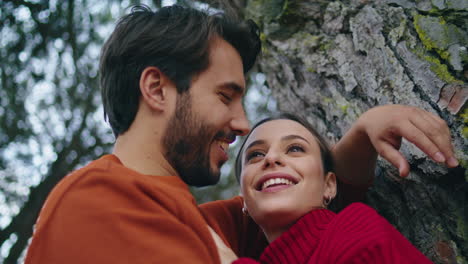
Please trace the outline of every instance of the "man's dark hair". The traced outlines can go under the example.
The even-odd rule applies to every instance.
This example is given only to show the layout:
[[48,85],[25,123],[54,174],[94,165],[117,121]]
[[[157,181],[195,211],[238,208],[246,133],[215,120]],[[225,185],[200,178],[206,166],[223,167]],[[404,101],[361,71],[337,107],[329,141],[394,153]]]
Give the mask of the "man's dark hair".
[[177,5],[160,8],[156,13],[146,6],[138,5],[131,8],[131,13],[121,18],[113,32],[101,50],[100,69],[100,82],[105,116],[108,120],[116,136],[127,131],[134,119],[138,109],[140,96],[139,82],[141,74],[145,68],[152,66],[156,67],[176,84],[178,93],[186,92],[190,87],[193,77],[207,69],[209,65],[209,58],[210,46],[214,37],[221,37],[233,46],[240,54],[243,64],[244,73],[248,72],[252,67],[260,50],[260,41],[256,24],[251,20],[243,22],[222,13],[211,15],[203,11]]
[[257,127],[264,123],[275,120],[291,120],[296,122],[300,124],[308,130],[315,138],[319,146],[322,161],[323,169],[325,174],[329,172],[334,172],[334,166],[333,157],[329,145],[325,139],[318,133],[310,123],[303,118],[293,114],[283,112],[261,120],[254,125],[249,133],[245,138],[237,155],[235,163],[235,174],[238,181],[240,182],[240,177],[242,169],[242,157],[244,150],[244,146],[250,136],[255,129]]

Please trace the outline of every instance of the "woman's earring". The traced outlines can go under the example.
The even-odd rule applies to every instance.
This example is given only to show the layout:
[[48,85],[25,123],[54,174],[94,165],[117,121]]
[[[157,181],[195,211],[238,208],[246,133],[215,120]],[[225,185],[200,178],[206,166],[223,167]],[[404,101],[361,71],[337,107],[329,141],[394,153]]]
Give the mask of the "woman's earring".
[[325,208],[327,208],[327,207],[330,203],[332,199],[331,197],[325,197],[323,203]]
[[242,213],[247,216],[249,216],[249,214],[246,208],[244,206],[242,209]]

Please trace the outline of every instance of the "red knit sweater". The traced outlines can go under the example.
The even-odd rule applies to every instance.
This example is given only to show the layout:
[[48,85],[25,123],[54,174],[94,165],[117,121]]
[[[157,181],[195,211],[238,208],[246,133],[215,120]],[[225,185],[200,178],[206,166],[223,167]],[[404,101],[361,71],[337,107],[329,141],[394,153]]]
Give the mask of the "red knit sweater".
[[[259,262],[273,264],[278,263],[355,263],[389,263],[416,263],[420,264],[432,263],[387,221],[371,208],[361,203],[353,203],[338,214],[325,209],[314,210],[304,216],[286,232],[270,244],[261,255]],[[252,259],[240,258],[232,264],[252,264],[258,262]]]

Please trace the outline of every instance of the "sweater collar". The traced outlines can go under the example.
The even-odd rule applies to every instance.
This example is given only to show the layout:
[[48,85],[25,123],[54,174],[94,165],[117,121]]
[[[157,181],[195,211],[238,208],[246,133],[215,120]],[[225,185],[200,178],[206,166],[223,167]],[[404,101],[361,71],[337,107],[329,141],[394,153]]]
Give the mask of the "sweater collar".
[[189,187],[180,177],[176,176],[168,176],[150,175],[142,174],[129,168],[125,167],[118,157],[113,154],[108,154],[101,157],[100,160],[110,162],[110,164],[116,164],[127,170],[129,170],[129,174],[136,175],[141,179],[147,181],[152,182],[157,181],[159,186],[165,186],[165,188],[169,190],[172,189],[182,191],[181,194],[191,201],[193,204],[197,204],[193,196],[190,191]]
[[280,263],[305,263],[309,257],[313,254],[320,240],[322,232],[326,229],[329,222],[334,218],[336,214],[326,209],[318,209],[310,212],[302,217],[290,228],[268,246],[260,257],[260,263],[269,263],[273,264]]

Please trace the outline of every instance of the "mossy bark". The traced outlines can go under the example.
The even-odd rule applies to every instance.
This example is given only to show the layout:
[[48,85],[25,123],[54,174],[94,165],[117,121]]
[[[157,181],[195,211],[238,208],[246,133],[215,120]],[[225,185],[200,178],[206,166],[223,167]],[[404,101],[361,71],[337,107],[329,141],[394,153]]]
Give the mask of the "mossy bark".
[[397,170],[383,160],[379,160],[374,184],[367,196],[367,203],[375,208],[427,256],[436,263],[468,263],[468,138],[468,110],[466,102],[468,97],[468,69],[467,65],[468,29],[468,1],[405,0],[297,1],[277,0],[273,1],[250,0],[247,4],[245,15],[259,23],[262,32],[263,52],[258,65],[260,71],[266,74],[268,84],[281,110],[303,114],[324,134],[334,141],[340,138],[361,113],[374,106],[384,104],[403,104],[416,106],[437,114],[443,118],[450,127],[457,156],[464,165],[455,169],[448,169],[433,162],[411,144],[404,144],[401,149],[411,164],[411,173],[407,179],[399,179]]

